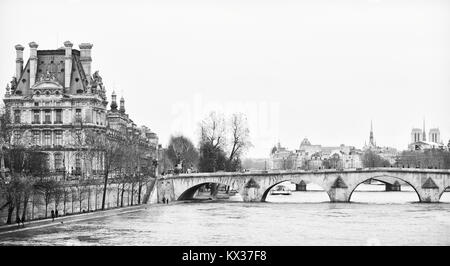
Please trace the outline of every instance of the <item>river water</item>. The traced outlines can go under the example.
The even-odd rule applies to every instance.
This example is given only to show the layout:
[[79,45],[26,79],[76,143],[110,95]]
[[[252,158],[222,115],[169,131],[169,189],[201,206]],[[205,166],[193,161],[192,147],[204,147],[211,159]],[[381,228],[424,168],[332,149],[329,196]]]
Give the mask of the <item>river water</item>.
[[326,193],[322,191],[294,192],[290,195],[269,196],[265,203],[250,203],[240,202],[237,195],[233,201],[212,201],[177,202],[167,205],[150,205],[132,212],[75,222],[68,222],[54,226],[35,229],[0,236],[0,244],[29,245],[450,245],[450,192],[445,192],[439,204],[430,204],[418,203],[418,198],[414,191],[402,186],[402,192],[384,192],[384,186],[360,185],[352,196],[352,203],[329,203]]

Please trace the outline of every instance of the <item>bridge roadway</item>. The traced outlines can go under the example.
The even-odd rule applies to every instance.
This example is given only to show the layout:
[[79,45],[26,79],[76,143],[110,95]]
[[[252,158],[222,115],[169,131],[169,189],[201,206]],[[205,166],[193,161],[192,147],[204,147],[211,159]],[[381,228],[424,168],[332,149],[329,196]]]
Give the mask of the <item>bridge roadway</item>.
[[260,201],[265,201],[270,189],[283,182],[288,181],[298,184],[302,181],[306,183],[313,183],[323,188],[327,193],[331,202],[349,202],[353,192],[358,185],[368,180],[372,179],[391,184],[396,180],[402,181],[412,186],[418,195],[421,202],[438,202],[445,189],[450,186],[450,170],[442,169],[385,168],[384,168],[366,168],[362,169],[328,170],[308,171],[271,171],[249,172],[226,172],[206,173],[184,174],[169,176],[165,176],[158,179],[156,188],[157,202],[162,202],[163,197],[171,201],[178,200],[188,200],[193,198],[197,190],[203,185],[209,183],[221,184],[230,186],[230,189],[238,191],[245,202]]

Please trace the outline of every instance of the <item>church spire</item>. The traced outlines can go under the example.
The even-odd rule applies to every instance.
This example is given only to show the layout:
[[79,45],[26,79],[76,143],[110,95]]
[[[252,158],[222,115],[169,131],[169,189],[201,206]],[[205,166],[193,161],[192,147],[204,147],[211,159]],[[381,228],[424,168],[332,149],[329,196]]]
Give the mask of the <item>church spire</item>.
[[371,119],[370,137],[369,142],[369,143],[371,146],[375,146],[374,140],[373,129],[373,124]]

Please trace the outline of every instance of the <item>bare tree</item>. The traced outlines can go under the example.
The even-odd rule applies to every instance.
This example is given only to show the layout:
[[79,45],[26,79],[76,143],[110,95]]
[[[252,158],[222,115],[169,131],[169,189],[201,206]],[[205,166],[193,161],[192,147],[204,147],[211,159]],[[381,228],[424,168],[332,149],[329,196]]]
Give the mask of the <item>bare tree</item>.
[[124,203],[124,194],[126,190],[127,178],[128,177],[124,176],[123,175],[122,182],[121,194],[120,207],[123,207]]
[[[60,182],[58,182],[58,186],[55,187],[53,195],[54,202],[54,206],[55,210],[57,210],[61,201],[64,201],[64,193],[65,193],[64,189],[64,185]],[[63,212],[64,214],[64,209]]]
[[88,187],[87,182],[82,181],[78,183],[77,190],[77,196],[80,208],[80,212],[82,212],[84,210],[82,204],[84,199],[86,199],[87,195]]
[[200,138],[202,143],[209,143],[215,148],[222,147],[225,145],[226,137],[226,125],[224,116],[215,112],[211,112],[200,124]]
[[41,198],[39,193],[34,189],[33,190],[31,197],[32,208],[31,219],[34,219],[34,210],[36,206],[42,204],[42,198]]
[[48,206],[53,198],[54,198],[55,192],[59,186],[58,180],[50,179],[43,178],[36,182],[35,188],[42,197],[44,201],[45,207],[45,218],[47,218],[48,214]]
[[75,211],[74,207],[74,203],[78,200],[78,195],[76,186],[72,186],[70,189],[71,193],[70,191],[71,197],[71,213],[73,214]]
[[233,162],[240,159],[241,154],[248,148],[252,145],[249,139],[249,134],[250,132],[248,126],[247,121],[244,115],[240,113],[232,114],[230,121],[230,128],[231,134],[229,144],[230,142],[230,153],[228,158],[228,162],[230,166],[230,170],[236,171],[237,169],[234,167]]
[[194,145],[187,137],[181,135],[179,136],[172,136],[170,140],[169,139],[169,144],[167,150],[167,157],[169,158],[173,165],[182,164],[182,172],[186,172],[188,167],[197,166],[199,158],[199,154],[197,150]]
[[115,140],[106,136],[101,136],[98,140],[97,144],[100,150],[103,150],[104,158],[104,181],[102,203],[102,210],[105,210],[105,205],[107,189],[109,175],[117,170],[117,168],[122,168],[122,163],[125,159],[123,140],[119,139]]
[[[33,192],[34,186],[38,178],[42,178],[48,174],[47,155],[46,153],[41,152],[34,147],[27,143],[27,134],[16,134],[13,145],[12,143],[6,153],[4,152],[6,158],[5,163],[9,170],[7,178],[3,179],[2,186],[5,191],[6,199],[8,206],[8,214],[7,223],[11,223],[11,217],[12,213],[16,208],[16,220],[25,220],[29,199]],[[20,209],[23,203],[22,215],[20,215]]]
[[62,188],[63,196],[62,194],[63,206],[63,213],[65,216],[66,212],[66,207],[67,203],[69,200],[69,196],[71,191],[69,187],[68,189],[65,185]]
[[247,121],[244,115],[239,113],[233,114],[227,124],[222,116],[213,112],[200,123],[200,156],[199,167],[201,171],[213,172],[219,170],[236,171],[241,168],[241,156],[251,144],[249,137],[249,130]]

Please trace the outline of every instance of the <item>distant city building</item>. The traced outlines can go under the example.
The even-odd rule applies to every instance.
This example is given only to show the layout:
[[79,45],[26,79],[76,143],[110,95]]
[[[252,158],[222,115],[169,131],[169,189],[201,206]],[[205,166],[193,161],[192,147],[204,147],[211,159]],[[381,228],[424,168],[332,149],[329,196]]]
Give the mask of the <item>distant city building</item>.
[[336,168],[357,168],[361,167],[361,157],[360,159],[361,152],[356,149],[355,147],[342,144],[339,146],[324,146],[311,144],[309,140],[306,137],[301,143],[299,149],[295,152],[297,155],[297,163],[296,165],[298,169],[313,169]]
[[284,147],[283,148],[279,142],[272,150],[270,157],[269,164],[269,168],[273,170],[279,170],[294,169],[295,155],[293,152],[288,150]]
[[443,142],[441,138],[439,128],[433,128],[429,130],[428,139],[427,139],[425,126],[425,122],[424,120],[422,130],[418,128],[413,128],[411,131],[411,142],[408,146],[409,151],[421,151],[433,149],[438,149],[443,150],[448,149]]
[[[306,138],[302,140],[297,150],[289,150],[278,143],[272,150],[269,161],[269,168],[273,170],[278,170],[301,169],[307,170],[324,169],[347,169],[363,167],[362,157],[364,153],[369,151],[388,161],[392,165],[398,164],[401,154],[397,149],[390,147],[381,147],[376,144],[373,128],[373,123],[371,122],[369,137],[369,141],[365,143],[362,150],[356,149],[355,147],[343,145],[337,146],[325,146],[313,144]],[[427,137],[424,122],[423,129],[413,128],[411,132],[411,144],[407,145],[410,151],[420,151],[432,149],[446,150],[450,150],[450,139],[447,146],[442,142],[439,128],[431,128]]]
[[306,137],[301,143],[298,150],[292,151],[288,150],[279,144],[273,149],[270,158],[270,166],[272,170],[302,169],[307,170],[336,168],[358,168],[362,166],[361,159],[361,152],[351,146],[342,145],[338,146],[324,146],[311,144],[309,140]]

